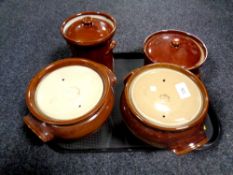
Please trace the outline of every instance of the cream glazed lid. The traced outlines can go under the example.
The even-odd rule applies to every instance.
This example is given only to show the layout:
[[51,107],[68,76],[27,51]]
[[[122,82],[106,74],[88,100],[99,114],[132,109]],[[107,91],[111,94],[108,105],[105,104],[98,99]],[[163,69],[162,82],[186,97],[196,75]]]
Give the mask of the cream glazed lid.
[[128,92],[128,96],[131,104],[134,109],[140,115],[139,118],[144,121],[154,126],[158,126],[164,128],[181,128],[192,122],[194,120],[199,116],[203,109],[204,101],[204,97],[202,92],[196,82],[191,78],[187,75],[177,70],[172,68],[173,66],[166,67],[160,66],[156,67],[151,67],[148,69],[146,69],[133,77],[129,85]]
[[51,72],[44,76],[37,86],[35,93],[35,102],[37,107],[40,111],[42,113],[48,117],[57,120],[70,120],[75,119],[81,117],[86,114],[90,111],[95,107],[102,97],[104,89],[103,81],[100,75],[94,70],[88,67],[81,65],[69,65],[57,69]]

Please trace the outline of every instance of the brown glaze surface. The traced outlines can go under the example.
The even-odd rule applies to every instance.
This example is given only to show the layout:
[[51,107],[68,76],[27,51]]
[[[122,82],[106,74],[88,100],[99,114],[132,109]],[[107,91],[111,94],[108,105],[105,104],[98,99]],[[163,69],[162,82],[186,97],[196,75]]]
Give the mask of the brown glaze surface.
[[[72,139],[76,139],[82,137],[91,133],[97,130],[106,120],[110,114],[112,110],[114,102],[114,97],[113,86],[116,82],[116,78],[114,74],[106,67],[100,64],[94,62],[79,58],[65,58],[67,59],[57,61],[51,64],[43,69],[34,76],[29,85],[26,94],[26,103],[28,107],[31,114],[24,117],[24,121],[27,125],[37,136],[45,142],[55,138]],[[80,65],[89,67],[96,71],[101,77],[103,81],[104,87],[104,91],[102,97],[98,103],[93,110],[82,116],[71,120],[57,120],[53,118],[49,118],[39,111],[36,105],[35,100],[35,91],[37,86],[41,79],[45,76],[50,72],[57,69],[69,65]]]
[[116,43],[115,41],[111,41],[111,43],[108,39],[108,41],[105,41],[105,43],[100,44],[92,46],[87,46],[89,47],[84,46],[80,46],[71,42],[68,41],[68,44],[73,56],[76,57],[80,57],[88,59],[104,65],[108,67],[109,69],[114,70],[114,64],[113,49],[116,45]]
[[112,40],[114,34],[116,29],[116,20],[111,16],[105,13],[99,12],[82,12],[72,16],[66,19],[62,24],[60,29],[61,33],[67,42],[69,46],[74,57],[79,57],[86,58],[91,60],[105,65],[112,70],[114,69],[114,60],[112,50],[116,46],[116,42]]
[[[103,39],[111,33],[113,29],[113,26],[108,23],[95,18],[87,17],[75,22],[70,25],[65,32],[65,35],[70,38],[78,42],[84,43],[87,42],[93,42],[98,40]],[[86,22],[85,20],[86,18]]]
[[[137,137],[146,142],[154,146],[158,147],[167,148],[171,150],[177,154],[184,154],[189,152],[201,146],[207,142],[207,138],[204,132],[204,128],[203,127],[205,118],[207,117],[208,103],[209,103],[208,96],[207,92],[203,84],[195,75],[190,72],[185,70],[178,66],[162,63],[156,64],[151,64],[138,69],[132,72],[127,78],[125,83],[125,87],[122,94],[121,99],[121,108],[123,119],[128,127]],[[151,123],[146,120],[144,120],[140,113],[136,110],[135,110],[129,97],[129,88],[131,83],[135,77],[144,71],[155,68],[164,68],[164,67],[173,69],[182,73],[190,77],[197,85],[200,89],[202,93],[203,97],[203,108],[199,114],[192,122],[188,123],[184,126],[180,127],[168,128],[159,126]]]
[[144,52],[146,56],[145,64],[156,62],[160,62],[169,63],[175,64],[190,70],[194,73],[198,72],[198,70],[194,70],[200,67],[205,61],[207,56],[207,51],[206,47],[202,41],[195,36],[185,32],[173,30],[164,30],[159,32],[154,33],[147,37],[144,43]]

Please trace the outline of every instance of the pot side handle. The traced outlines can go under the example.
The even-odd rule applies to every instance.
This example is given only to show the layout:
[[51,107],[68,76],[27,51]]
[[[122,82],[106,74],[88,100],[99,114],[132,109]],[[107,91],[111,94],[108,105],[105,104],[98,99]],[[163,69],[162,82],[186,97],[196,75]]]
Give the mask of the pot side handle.
[[105,55],[107,55],[115,48],[117,44],[115,40],[112,40],[108,49],[105,53]]
[[133,70],[124,77],[123,80],[124,85],[126,85],[126,84],[128,80],[139,68],[137,68]]
[[25,124],[44,142],[47,142],[55,138],[54,137],[54,136],[52,132],[51,128],[48,127],[46,123],[42,122],[41,122],[33,117],[31,114],[25,115],[23,119]]
[[110,69],[106,67],[107,74],[108,74],[110,78],[111,84],[113,87],[115,85],[117,81],[117,77],[116,76]]
[[170,150],[176,154],[177,155],[183,155],[188,153],[201,147],[208,142],[208,139],[205,133],[204,129],[203,125],[202,127],[203,129],[201,129],[194,135],[186,139],[184,139],[177,144],[173,146],[170,146]]

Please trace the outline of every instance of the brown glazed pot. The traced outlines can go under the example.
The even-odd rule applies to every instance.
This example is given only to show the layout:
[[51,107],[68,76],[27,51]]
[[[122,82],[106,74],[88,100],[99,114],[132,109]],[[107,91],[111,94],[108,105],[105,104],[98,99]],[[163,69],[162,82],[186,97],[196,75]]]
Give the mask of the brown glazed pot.
[[62,35],[65,39],[69,46],[74,57],[79,57],[86,58],[91,60],[105,65],[113,71],[114,63],[113,53],[112,50],[116,46],[116,42],[112,39],[116,29],[116,20],[110,15],[106,13],[100,12],[81,12],[70,17],[65,20],[62,24],[60,30]]
[[[35,75],[31,81],[27,89],[26,94],[26,103],[30,113],[23,119],[26,125],[44,142],[50,141],[55,138],[68,139],[77,139],[96,131],[96,130],[102,126],[109,116],[112,110],[114,103],[114,97],[113,86],[116,82],[116,78],[114,74],[106,66],[93,62],[89,60],[73,58],[65,58],[67,59],[60,60],[53,63],[44,68]],[[49,73],[59,68],[73,65],[79,65],[87,67],[92,69],[96,71],[100,76],[103,82],[103,92],[102,96],[99,101],[95,106],[95,107],[85,114],[77,118],[69,120],[59,120],[45,116],[38,108],[35,101],[35,92],[39,82]]]
[[199,68],[206,60],[208,53],[207,49],[203,41],[196,36],[189,33],[183,31],[173,30],[161,30],[150,35],[145,39],[144,44],[144,52],[146,56],[145,60],[145,64],[155,63],[159,62],[170,63],[178,65],[189,70],[199,76]]
[[[120,105],[123,118],[124,121],[132,133],[140,139],[149,144],[156,147],[162,148],[166,148],[172,151],[178,155],[187,153],[200,147],[207,143],[207,138],[204,131],[204,121],[207,116],[209,101],[208,95],[205,87],[201,81],[192,73],[178,66],[172,64],[164,63],[158,63],[156,64],[150,64],[137,69],[131,72],[125,79],[124,85],[125,83],[124,89],[121,96],[121,105]],[[130,95],[130,90],[132,83],[135,79],[137,77],[147,70],[157,69],[159,68],[167,68],[178,72],[189,77],[197,86],[200,90],[202,98],[202,106],[197,116],[189,122],[179,126],[172,127],[168,127],[153,123],[145,118],[141,112],[137,110],[132,99],[133,99]],[[164,97],[160,100],[173,99],[174,95],[169,97],[163,94],[157,97]],[[147,93],[142,85],[139,89],[143,94]],[[144,104],[148,105],[147,96],[145,100],[141,100]],[[156,114],[155,118],[156,117],[163,119],[161,114],[161,116]],[[191,110],[193,104],[192,102],[188,111]],[[168,91],[172,91],[170,86],[168,86]],[[175,116],[175,111],[173,115],[171,118]],[[157,78],[162,79],[159,75]],[[183,105],[181,108],[185,108]],[[169,94],[170,92],[166,93]]]

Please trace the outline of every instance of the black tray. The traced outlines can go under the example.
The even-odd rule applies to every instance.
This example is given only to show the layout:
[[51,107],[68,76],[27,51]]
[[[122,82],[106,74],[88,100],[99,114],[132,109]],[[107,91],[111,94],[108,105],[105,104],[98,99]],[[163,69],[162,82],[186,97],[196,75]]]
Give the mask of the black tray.
[[[139,54],[116,54],[115,57],[115,72],[117,76],[118,80],[115,89],[115,106],[111,115],[107,122],[96,132],[90,135],[75,141],[55,140],[49,143],[49,146],[56,150],[65,151],[65,150],[74,151],[103,151],[114,150],[118,151],[124,149],[124,150],[149,149],[159,149],[150,146],[144,143],[135,137],[126,127],[122,120],[119,106],[120,102],[120,96],[123,89],[123,78],[132,70],[143,65],[143,56]],[[210,103],[208,116],[205,122],[206,130],[206,134],[208,139],[208,143],[198,150],[209,148],[214,145],[218,141],[220,134],[221,130],[220,123],[217,116]],[[131,59],[135,57],[137,59]]]

